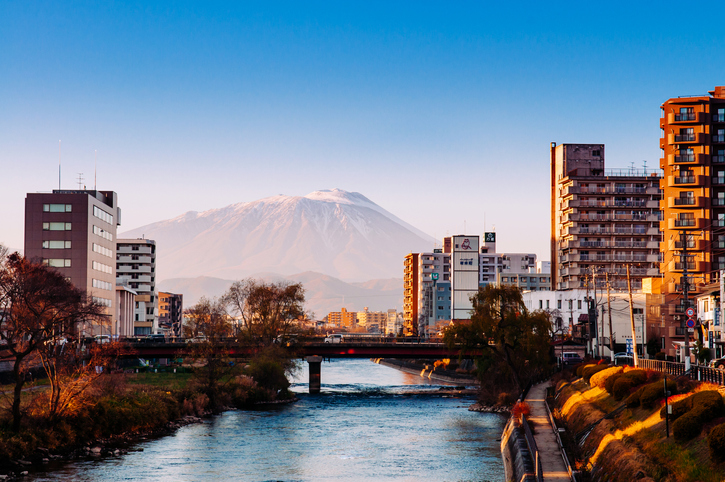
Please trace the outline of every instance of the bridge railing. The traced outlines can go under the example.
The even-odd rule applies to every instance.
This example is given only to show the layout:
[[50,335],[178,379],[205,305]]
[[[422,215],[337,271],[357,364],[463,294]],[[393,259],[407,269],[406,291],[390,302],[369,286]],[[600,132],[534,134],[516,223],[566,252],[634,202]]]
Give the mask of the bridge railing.
[[[725,386],[725,370],[701,365],[691,365],[690,371],[686,372],[684,363],[639,358],[638,362],[639,368],[657,371],[678,377],[682,376],[686,376],[694,380],[712,383]],[[630,357],[620,357],[618,361],[624,360],[629,365],[633,365],[633,359]]]

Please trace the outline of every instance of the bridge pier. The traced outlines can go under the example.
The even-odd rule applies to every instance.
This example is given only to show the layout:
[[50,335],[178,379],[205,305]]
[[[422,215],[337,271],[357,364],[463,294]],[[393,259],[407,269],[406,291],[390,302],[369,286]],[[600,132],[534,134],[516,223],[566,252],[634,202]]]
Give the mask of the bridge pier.
[[309,394],[319,394],[321,389],[321,364],[323,360],[322,356],[308,356],[306,360],[309,366]]

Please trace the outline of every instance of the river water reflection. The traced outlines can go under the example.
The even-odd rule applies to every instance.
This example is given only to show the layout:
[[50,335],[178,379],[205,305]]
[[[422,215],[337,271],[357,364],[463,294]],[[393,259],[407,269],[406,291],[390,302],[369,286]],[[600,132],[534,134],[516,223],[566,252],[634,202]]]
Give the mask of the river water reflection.
[[76,462],[51,473],[34,475],[31,480],[125,481],[132,480],[177,481],[237,480],[244,481],[498,481],[504,479],[498,439],[506,419],[498,415],[470,412],[465,409],[473,400],[449,398],[420,394],[423,390],[436,391],[441,385],[365,360],[335,360],[322,364],[322,394],[308,395],[306,363],[291,388],[299,394],[300,402],[269,411],[230,411],[203,423],[184,427],[173,435],[140,443],[137,451],[120,457],[101,460]]

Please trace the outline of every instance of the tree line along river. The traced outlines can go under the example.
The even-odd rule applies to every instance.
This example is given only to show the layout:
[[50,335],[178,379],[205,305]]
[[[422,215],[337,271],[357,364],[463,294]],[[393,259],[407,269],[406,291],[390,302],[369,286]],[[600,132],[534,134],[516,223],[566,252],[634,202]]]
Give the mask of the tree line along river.
[[269,410],[247,411],[229,411],[201,423],[183,427],[170,436],[140,442],[132,451],[119,457],[80,461],[54,467],[48,472],[31,474],[30,481],[64,480],[87,481],[198,481],[219,480],[300,482],[305,481],[501,481],[504,476],[499,439],[506,419],[500,415],[470,412],[466,409],[474,399],[446,398],[437,394],[440,384],[365,360],[348,359],[325,362],[322,367],[322,394],[308,395],[306,364],[302,364],[290,388],[299,394],[298,402]]

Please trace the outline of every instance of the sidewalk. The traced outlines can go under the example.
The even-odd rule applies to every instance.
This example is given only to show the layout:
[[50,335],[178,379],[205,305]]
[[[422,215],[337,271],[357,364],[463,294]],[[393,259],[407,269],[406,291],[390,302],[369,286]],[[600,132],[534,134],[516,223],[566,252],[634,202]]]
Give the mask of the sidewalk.
[[546,390],[549,382],[544,382],[537,385],[532,386],[525,400],[530,407],[530,416],[526,419],[533,423],[535,432],[534,437],[539,451],[542,467],[544,481],[559,482],[572,482],[565,464],[545,406]]

